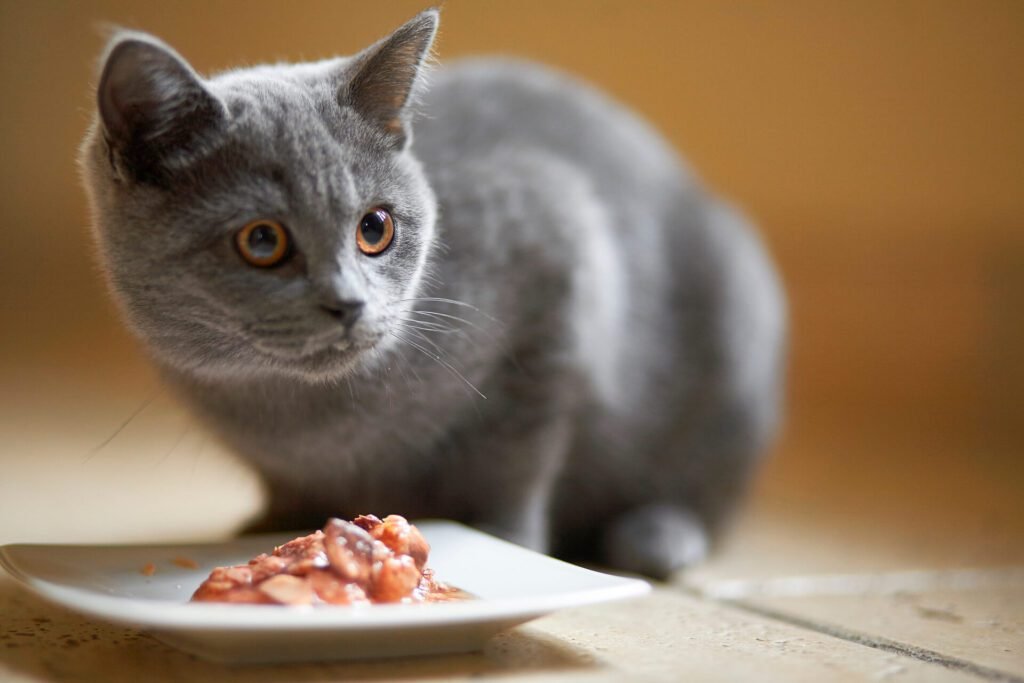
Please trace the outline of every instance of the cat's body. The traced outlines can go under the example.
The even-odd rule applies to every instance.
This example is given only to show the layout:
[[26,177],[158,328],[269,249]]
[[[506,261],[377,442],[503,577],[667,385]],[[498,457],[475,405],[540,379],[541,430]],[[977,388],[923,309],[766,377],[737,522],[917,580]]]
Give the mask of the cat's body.
[[[223,109],[185,98],[189,126],[170,138],[156,125],[158,155],[140,152],[135,128],[103,110],[107,133],[86,143],[86,159],[100,238],[114,289],[167,377],[201,418],[263,474],[271,496],[264,527],[295,528],[320,525],[325,517],[373,512],[461,519],[532,546],[660,575],[697,558],[735,502],[776,422],[784,325],[782,297],[772,268],[743,220],[703,192],[656,134],[620,107],[568,78],[522,63],[477,61],[438,70],[414,110],[386,113],[375,133],[362,126],[378,113],[347,62],[233,72],[205,85]],[[262,202],[260,191],[281,199],[251,214],[281,216],[302,250],[300,263],[260,273],[208,240],[179,236],[139,249],[145,217],[168,210],[177,226],[202,216],[248,215],[238,204]],[[393,206],[396,243],[380,256],[366,257],[351,247],[353,220],[375,204]],[[426,12],[373,52],[410,56],[403,46],[434,30],[435,15]],[[352,298],[360,300],[360,317],[341,326],[327,315]],[[345,73],[338,98],[363,118],[329,110],[338,69]],[[332,324],[355,340],[319,350],[310,341],[333,335]],[[265,154],[253,155],[253,140],[264,143]],[[181,264],[177,274],[154,271]]]

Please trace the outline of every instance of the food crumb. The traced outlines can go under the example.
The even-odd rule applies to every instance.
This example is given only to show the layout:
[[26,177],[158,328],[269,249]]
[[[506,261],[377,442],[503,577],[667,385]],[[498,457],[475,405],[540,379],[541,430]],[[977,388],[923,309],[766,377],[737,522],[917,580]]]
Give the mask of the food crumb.
[[157,570],[156,564],[152,563],[147,563],[140,569],[140,573],[146,576],[151,576],[155,574]]
[[177,566],[186,569],[197,569],[198,565],[195,561],[189,558],[185,557],[176,557],[171,561]]

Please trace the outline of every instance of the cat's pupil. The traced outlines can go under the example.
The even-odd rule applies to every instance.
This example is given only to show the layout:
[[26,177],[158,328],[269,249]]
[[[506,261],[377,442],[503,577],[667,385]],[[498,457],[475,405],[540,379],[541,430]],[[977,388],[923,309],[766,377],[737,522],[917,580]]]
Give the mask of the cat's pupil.
[[378,244],[384,237],[386,229],[385,220],[380,211],[375,211],[365,215],[362,220],[360,226],[361,232],[364,240],[371,245]]
[[278,245],[278,236],[276,231],[271,227],[267,225],[261,225],[252,229],[248,236],[247,243],[251,254],[258,258],[270,258],[275,252]]

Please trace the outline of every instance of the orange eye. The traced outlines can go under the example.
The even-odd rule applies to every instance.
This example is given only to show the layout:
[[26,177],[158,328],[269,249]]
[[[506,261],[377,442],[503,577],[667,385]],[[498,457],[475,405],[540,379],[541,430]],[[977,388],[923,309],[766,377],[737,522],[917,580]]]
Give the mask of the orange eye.
[[269,267],[279,264],[289,253],[289,242],[288,235],[284,227],[276,221],[265,219],[261,219],[252,222],[243,227],[235,236],[236,247],[243,259],[251,265],[258,267]]
[[359,223],[357,230],[357,243],[360,250],[366,255],[377,255],[383,252],[391,243],[394,237],[394,220],[388,211],[381,207],[377,207],[363,216]]

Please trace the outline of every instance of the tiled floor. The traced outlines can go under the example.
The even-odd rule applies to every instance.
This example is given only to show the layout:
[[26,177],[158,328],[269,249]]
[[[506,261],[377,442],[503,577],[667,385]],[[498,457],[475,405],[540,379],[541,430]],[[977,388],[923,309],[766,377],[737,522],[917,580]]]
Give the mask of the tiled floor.
[[[795,541],[814,545],[825,533],[811,525],[803,529],[789,521],[779,521],[776,530],[743,525],[725,556],[683,578],[682,585],[701,598],[849,643],[899,656],[887,676],[909,676],[915,669],[907,666],[909,661],[935,666],[989,680],[1024,680],[1024,564],[1021,560],[1023,545],[1018,541],[1010,553],[1017,555],[1015,564],[955,569],[929,569],[927,564],[899,569],[859,570],[850,573],[814,572],[813,563],[798,559],[793,571],[766,576],[763,571],[751,571],[746,579],[734,568],[743,562],[754,564],[757,558],[740,549],[744,536],[756,534],[763,541],[749,545],[764,550],[763,538],[780,539],[776,549],[784,556],[785,538],[801,537]],[[828,562],[835,558],[833,538],[822,544],[822,552],[829,553]],[[921,671],[929,681],[937,673],[928,667]],[[875,557],[885,565],[885,555]],[[728,570],[715,565],[733,565]],[[950,539],[952,549],[957,539]]]
[[[213,681],[450,680],[475,679],[580,681],[771,680],[822,681],[1024,681],[1024,517],[1021,513],[1021,476],[980,459],[971,467],[941,449],[921,453],[910,447],[888,450],[876,441],[832,443],[825,433],[787,440],[730,538],[709,563],[635,601],[560,612],[504,634],[478,654],[384,662],[238,668],[205,662],[178,652],[138,631],[97,623],[43,602],[0,577],[0,681]],[[150,541],[225,535],[257,506],[256,480],[195,428],[136,358],[108,358],[97,350],[95,364],[77,374],[41,381],[39,368],[9,374],[0,402],[5,477],[0,482],[0,541]],[[817,449],[831,453],[818,472],[808,453]],[[918,477],[926,466],[943,476]]]

